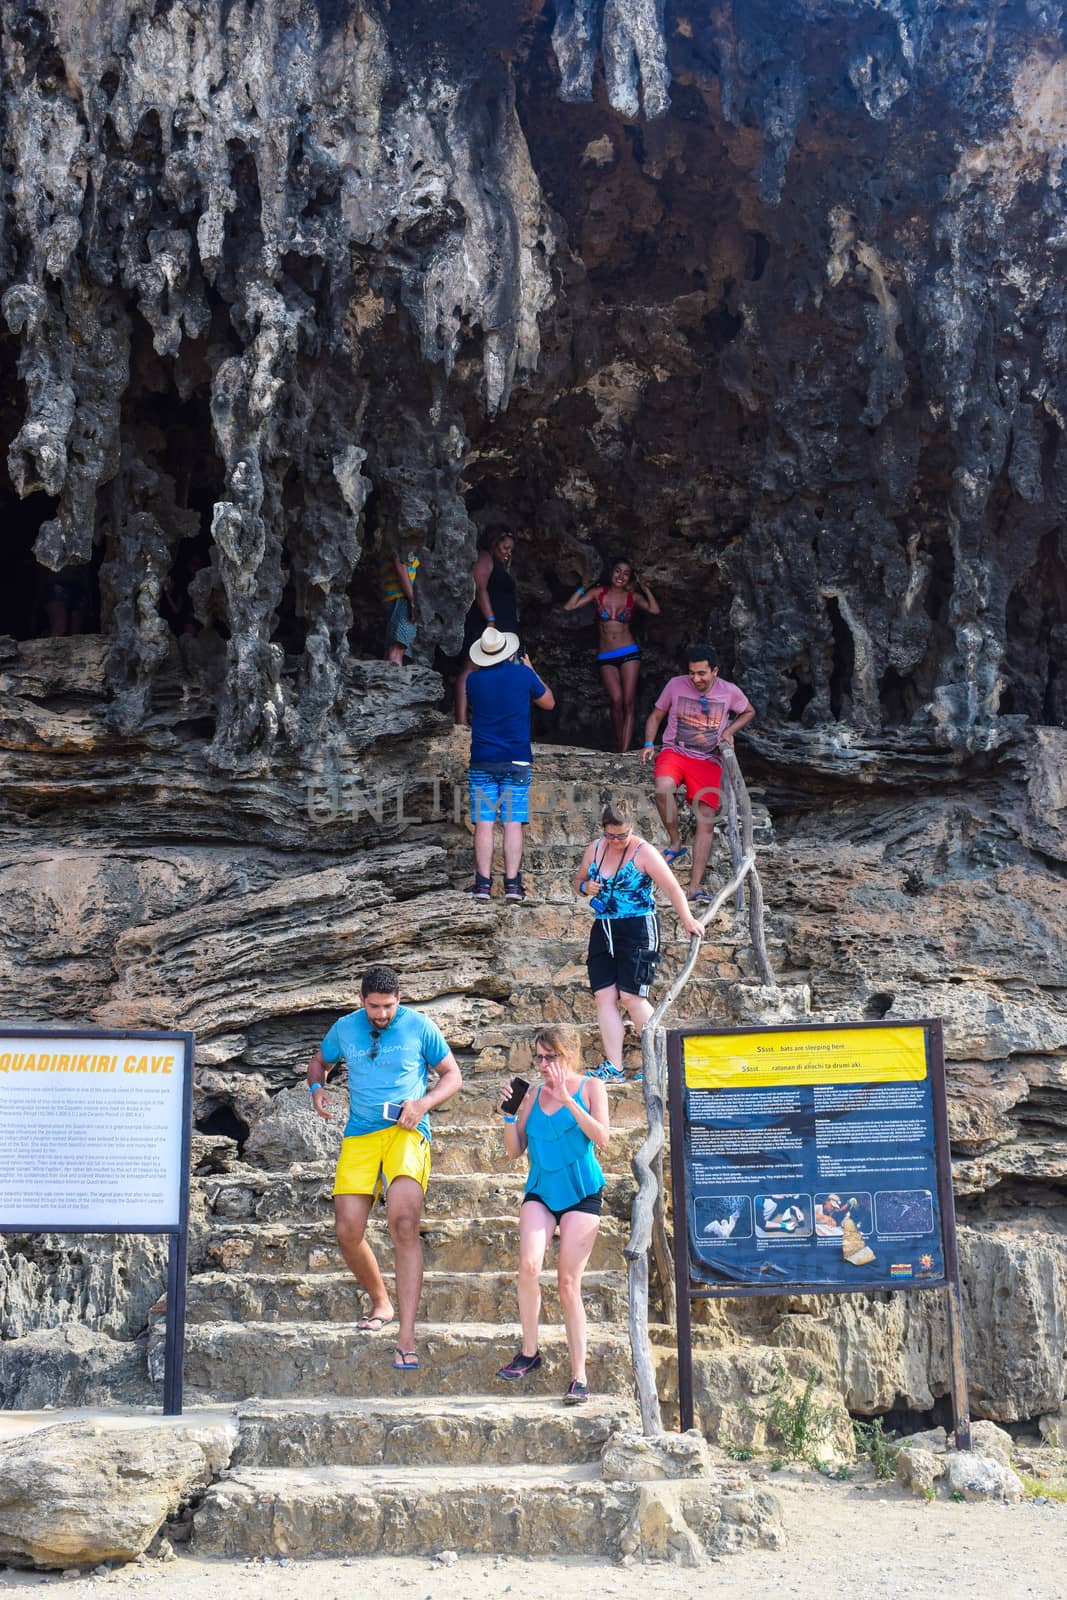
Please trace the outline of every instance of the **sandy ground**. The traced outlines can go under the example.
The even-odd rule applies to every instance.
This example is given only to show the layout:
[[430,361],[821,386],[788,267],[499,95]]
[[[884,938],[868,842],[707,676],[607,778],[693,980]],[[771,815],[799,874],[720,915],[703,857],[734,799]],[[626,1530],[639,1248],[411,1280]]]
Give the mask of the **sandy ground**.
[[286,1563],[206,1561],[180,1555],[174,1562],[122,1567],[105,1578],[0,1572],[0,1594],[42,1587],[83,1594],[134,1591],[151,1600],[352,1600],[353,1595],[423,1600],[625,1600],[679,1600],[679,1596],[729,1594],[748,1600],[966,1600],[984,1594],[996,1600],[1067,1600],[1067,1505],[923,1504],[895,1490],[776,1478],[790,1544],[781,1552],[754,1551],[721,1557],[700,1572],[664,1566],[620,1567],[579,1561],[531,1562],[503,1557],[465,1557],[446,1567],[426,1558],[379,1558]]

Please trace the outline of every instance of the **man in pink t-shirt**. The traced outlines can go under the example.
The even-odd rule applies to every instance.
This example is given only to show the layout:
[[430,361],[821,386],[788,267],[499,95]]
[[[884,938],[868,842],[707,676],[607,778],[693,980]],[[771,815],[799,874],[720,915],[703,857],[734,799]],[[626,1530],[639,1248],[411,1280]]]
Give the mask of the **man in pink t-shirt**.
[[719,677],[716,653],[709,644],[693,644],[687,653],[688,673],[668,680],[647,720],[641,762],[645,765],[655,751],[655,737],[666,716],[663,748],[654,761],[656,804],[670,840],[663,859],[674,864],[686,853],[680,839],[676,793],[683,782],[696,824],[689,898],[696,903],[707,903],[713,897],[702,887],[712,844],[715,817],[720,803],[722,767],[716,753],[722,743],[731,743],[734,735],[751,721],[755,713],[742,690]]

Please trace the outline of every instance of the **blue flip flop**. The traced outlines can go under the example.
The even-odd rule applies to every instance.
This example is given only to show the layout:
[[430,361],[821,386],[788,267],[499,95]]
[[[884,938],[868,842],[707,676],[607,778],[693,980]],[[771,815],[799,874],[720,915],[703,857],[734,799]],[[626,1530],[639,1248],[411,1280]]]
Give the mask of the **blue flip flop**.
[[681,846],[676,849],[672,848],[668,849],[663,852],[663,858],[667,863],[672,865],[677,862],[689,852],[686,846]]
[[396,1346],[392,1364],[394,1369],[400,1371],[413,1371],[419,1369],[419,1359],[417,1353],[413,1350],[403,1350]]

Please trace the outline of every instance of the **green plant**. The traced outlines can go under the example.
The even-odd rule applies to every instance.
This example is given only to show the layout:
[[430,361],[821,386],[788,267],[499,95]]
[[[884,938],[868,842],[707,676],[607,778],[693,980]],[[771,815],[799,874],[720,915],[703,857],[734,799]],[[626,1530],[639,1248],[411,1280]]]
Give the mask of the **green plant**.
[[927,1484],[916,1484],[916,1489],[926,1503],[932,1503],[936,1498],[936,1491],[933,1485]]
[[773,1431],[782,1442],[786,1459],[802,1460],[815,1467],[821,1465],[819,1447],[833,1431],[837,1415],[835,1406],[818,1404],[814,1396],[822,1375],[814,1366],[808,1369],[803,1388],[799,1390],[779,1364],[776,1368],[776,1381],[769,1398],[767,1418]]
[[949,1499],[956,1503],[965,1503],[965,1495],[963,1490],[957,1488],[950,1492]]
[[883,1418],[877,1417],[868,1422],[853,1420],[853,1431],[858,1454],[867,1458],[873,1466],[877,1479],[888,1480],[894,1477],[896,1458],[900,1447],[891,1441],[884,1431]]
[[727,1447],[727,1452],[734,1461],[745,1462],[754,1459],[758,1453],[754,1446],[741,1444],[733,1444]]
[[1067,1503],[1067,1484],[1052,1483],[1042,1479],[1031,1477],[1025,1474],[1020,1474],[1024,1489],[1027,1498],[1041,1497],[1061,1503]]
[[773,1472],[781,1471],[785,1465],[783,1458],[776,1454],[769,1462],[769,1470]]

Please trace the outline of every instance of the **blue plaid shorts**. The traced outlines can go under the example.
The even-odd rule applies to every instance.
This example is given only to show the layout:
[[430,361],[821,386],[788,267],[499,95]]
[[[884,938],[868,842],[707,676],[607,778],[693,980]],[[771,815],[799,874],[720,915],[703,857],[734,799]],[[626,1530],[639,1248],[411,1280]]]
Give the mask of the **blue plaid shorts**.
[[527,823],[528,819],[531,769],[527,764],[509,763],[479,768],[469,768],[468,775],[471,823],[496,821],[499,810],[501,822]]

